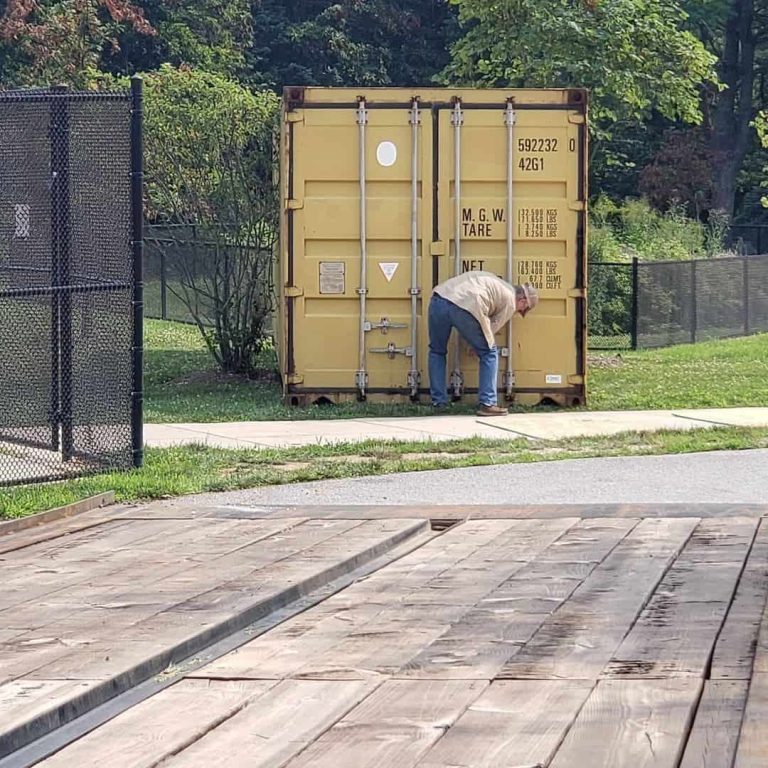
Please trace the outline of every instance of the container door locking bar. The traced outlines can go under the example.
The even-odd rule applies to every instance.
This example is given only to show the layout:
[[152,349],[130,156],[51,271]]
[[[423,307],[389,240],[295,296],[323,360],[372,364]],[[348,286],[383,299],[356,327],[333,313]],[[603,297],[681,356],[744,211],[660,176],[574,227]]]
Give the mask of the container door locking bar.
[[369,321],[364,321],[364,331],[369,332],[375,329],[380,329],[382,334],[386,335],[389,329],[403,329],[408,328],[408,325],[404,323],[396,323],[392,322],[386,317],[382,317],[379,323],[373,323]]
[[413,358],[413,349],[409,347],[402,348],[397,346],[394,342],[390,342],[386,348],[373,348],[369,350],[372,353],[386,354],[391,360],[395,359],[396,355],[401,354],[407,357]]
[[419,127],[421,120],[418,96],[412,102],[410,118],[412,137],[412,171],[411,218],[411,287],[409,292],[411,299],[411,348],[412,352],[411,359],[412,363],[407,375],[407,383],[412,401],[417,399],[421,375],[419,370],[416,352],[418,344],[418,301],[421,291],[419,284],[418,267],[418,220],[419,132]]
[[360,401],[365,399],[368,380],[366,365],[366,299],[368,291],[367,280],[367,252],[366,165],[366,129],[368,118],[365,99],[361,97],[358,101],[357,122],[359,129],[359,160],[360,214],[360,282],[357,292],[360,298],[359,335],[359,367],[355,374],[355,383]]
[[[452,113],[451,120],[454,130],[454,165],[455,215],[454,252],[455,259],[454,268],[454,276],[461,274],[461,228],[462,220],[461,197],[461,132],[464,119],[461,99],[457,97],[454,101],[454,107]],[[463,395],[464,385],[464,378],[461,368],[461,344],[460,337],[456,334],[453,353],[454,359],[454,366],[450,377],[450,381],[453,397],[457,399]]]
[[[514,170],[514,128],[516,121],[513,99],[508,99],[504,119],[507,130],[507,199],[506,232],[507,254],[507,280],[510,284],[514,284],[514,242],[513,238],[514,192],[513,180]],[[515,382],[513,359],[513,341],[512,320],[510,319],[507,328],[507,340],[506,359],[506,369],[503,375],[503,383],[506,399],[512,401]]]

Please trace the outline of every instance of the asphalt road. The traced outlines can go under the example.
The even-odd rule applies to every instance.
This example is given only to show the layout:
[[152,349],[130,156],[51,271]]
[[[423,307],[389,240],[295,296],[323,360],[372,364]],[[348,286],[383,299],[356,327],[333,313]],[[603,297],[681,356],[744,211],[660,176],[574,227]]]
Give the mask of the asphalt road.
[[464,504],[652,503],[688,502],[693,503],[768,503],[768,449],[733,452],[715,452],[681,455],[588,459],[456,469],[317,482],[206,495],[186,500],[238,505],[417,504],[443,505]]

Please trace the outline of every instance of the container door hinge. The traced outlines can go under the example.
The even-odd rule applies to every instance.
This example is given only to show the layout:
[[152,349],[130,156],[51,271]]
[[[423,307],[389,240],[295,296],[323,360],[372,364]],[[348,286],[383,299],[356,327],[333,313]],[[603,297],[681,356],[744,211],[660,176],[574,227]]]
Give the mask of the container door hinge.
[[304,110],[293,110],[285,113],[285,118],[286,122],[291,123],[297,123],[304,122]]
[[303,209],[304,205],[304,201],[297,199],[288,199],[286,202],[286,210],[299,210]]
[[585,289],[581,288],[576,288],[569,290],[567,294],[569,298],[582,298],[582,299],[586,297],[586,293]]
[[286,377],[286,382],[291,385],[301,384],[305,381],[303,375],[297,374],[287,374]]
[[572,124],[586,124],[586,118],[584,114],[575,112],[569,112],[568,117],[568,122]]
[[575,385],[580,385],[584,384],[584,375],[569,375],[567,378],[568,383]]
[[295,298],[300,297],[304,295],[304,290],[298,287],[294,286],[285,286],[284,293],[285,297],[290,298]]
[[516,378],[514,372],[504,371],[502,377],[502,385],[504,389],[508,392],[515,386],[516,382]]
[[373,323],[367,320],[364,324],[364,331],[369,332],[375,329],[380,329],[382,334],[386,335],[390,329],[403,329],[408,327],[407,324],[399,323],[394,323],[389,320],[389,318],[384,317],[377,323]]
[[372,348],[368,350],[372,353],[385,354],[391,359],[395,359],[397,355],[401,354],[407,357],[413,357],[413,352],[412,348],[408,347],[401,348],[397,347],[395,343],[391,342],[384,348]]

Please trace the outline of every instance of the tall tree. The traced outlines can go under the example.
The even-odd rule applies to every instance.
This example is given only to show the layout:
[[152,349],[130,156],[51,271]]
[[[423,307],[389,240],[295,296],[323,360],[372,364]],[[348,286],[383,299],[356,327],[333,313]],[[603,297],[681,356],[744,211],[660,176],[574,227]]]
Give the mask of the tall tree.
[[457,15],[447,0],[340,0],[335,3],[310,0],[255,0],[253,8],[254,42],[248,55],[252,82],[278,88],[288,84],[337,86],[344,85],[380,85],[413,86],[429,84],[435,76],[449,61],[448,47],[457,34]]
[[757,142],[752,126],[757,111],[755,102],[766,76],[765,58],[760,56],[760,48],[768,42],[768,4],[763,0],[697,0],[688,2],[693,27],[707,46],[718,58],[719,77],[724,87],[720,90],[710,90],[704,95],[711,156],[714,169],[712,207],[720,210],[730,217],[734,212],[738,178],[747,155]]
[[598,133],[620,119],[647,118],[653,110],[669,117],[695,123],[701,122],[700,89],[703,83],[715,81],[714,58],[694,35],[683,27],[688,16],[675,0],[554,0],[544,3],[537,0],[452,0],[458,7],[465,34],[452,48],[452,62],[444,74],[447,81],[478,85],[553,87],[586,86],[592,90],[593,113]]
[[110,71],[121,74],[158,69],[161,64],[184,65],[211,72],[237,77],[242,76],[245,63],[245,53],[250,44],[252,33],[251,1],[244,0],[134,0],[141,8],[146,18],[158,34],[150,37],[133,28],[124,28],[118,38],[118,47],[108,52],[102,65]]
[[117,35],[122,27],[128,26],[145,35],[151,35],[155,32],[144,16],[142,9],[130,0],[8,0],[0,22],[0,40],[11,45],[19,63],[16,68],[17,84],[48,84],[54,82],[64,82],[81,88],[89,86],[98,75],[101,59],[106,50],[117,45]]

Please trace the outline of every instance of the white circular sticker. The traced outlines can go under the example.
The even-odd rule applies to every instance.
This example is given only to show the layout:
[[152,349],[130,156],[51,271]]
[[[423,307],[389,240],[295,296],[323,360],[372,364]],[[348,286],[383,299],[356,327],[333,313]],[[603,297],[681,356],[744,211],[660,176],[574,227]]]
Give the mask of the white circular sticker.
[[381,166],[388,167],[393,166],[397,159],[397,149],[395,143],[388,141],[384,141],[379,144],[377,148],[377,160]]

